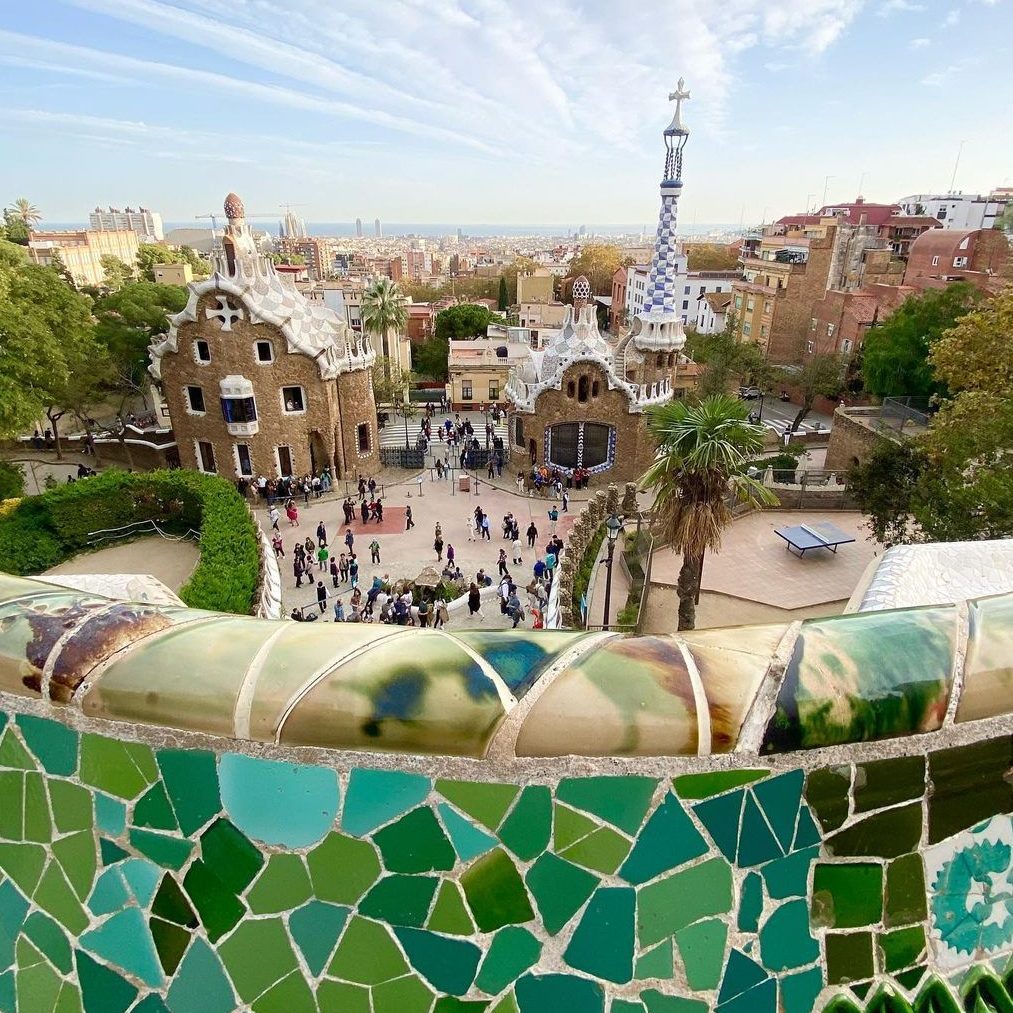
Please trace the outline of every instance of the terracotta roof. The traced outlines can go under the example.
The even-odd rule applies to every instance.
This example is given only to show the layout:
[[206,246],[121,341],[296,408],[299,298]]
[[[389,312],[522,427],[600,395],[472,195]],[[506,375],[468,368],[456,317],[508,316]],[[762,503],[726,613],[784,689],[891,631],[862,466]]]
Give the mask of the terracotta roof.
[[[912,244],[910,248],[910,255],[932,256],[937,255],[950,257],[961,254],[970,256],[970,245],[964,250],[960,252],[960,244],[966,239],[977,234],[982,230],[974,229],[932,229],[921,234]],[[948,269],[952,267],[950,263],[944,264],[940,263],[941,268]]]
[[730,292],[720,292],[706,293],[699,297],[698,301],[702,299],[708,302],[714,312],[722,312],[727,309],[734,295]]

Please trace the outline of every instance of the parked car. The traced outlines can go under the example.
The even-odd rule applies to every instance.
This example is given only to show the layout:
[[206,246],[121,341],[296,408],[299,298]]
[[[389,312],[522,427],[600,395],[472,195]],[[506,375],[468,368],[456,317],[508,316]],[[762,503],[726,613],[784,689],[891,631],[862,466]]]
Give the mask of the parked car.
[[739,397],[748,400],[760,398],[762,394],[761,390],[757,387],[752,386],[748,387],[739,387]]

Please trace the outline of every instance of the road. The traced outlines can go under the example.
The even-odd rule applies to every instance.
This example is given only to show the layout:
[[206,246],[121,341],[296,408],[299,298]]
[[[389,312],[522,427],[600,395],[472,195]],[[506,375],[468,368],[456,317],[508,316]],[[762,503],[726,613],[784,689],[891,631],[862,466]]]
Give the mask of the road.
[[[793,420],[802,407],[790,402],[781,402],[776,394],[766,396],[763,401],[761,422],[769,429],[782,436],[786,426]],[[832,424],[831,416],[813,411],[806,416],[801,426],[801,432],[808,433],[821,429],[827,432]],[[760,399],[754,399],[749,402],[751,411],[760,411]]]

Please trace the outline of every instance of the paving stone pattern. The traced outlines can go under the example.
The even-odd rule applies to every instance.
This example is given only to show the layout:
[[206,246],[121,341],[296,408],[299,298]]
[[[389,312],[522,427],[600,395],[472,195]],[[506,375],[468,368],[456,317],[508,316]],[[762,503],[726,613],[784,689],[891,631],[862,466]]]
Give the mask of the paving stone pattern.
[[240,1008],[265,1013],[689,1013],[717,1008],[721,1013],[1006,1012],[1012,1007],[1003,977],[1013,941],[1010,739],[808,772],[734,769],[675,777],[587,776],[524,785],[453,780],[394,770],[341,770],[197,750],[164,749],[76,731],[46,718],[0,713],[0,1012],[221,1013]]

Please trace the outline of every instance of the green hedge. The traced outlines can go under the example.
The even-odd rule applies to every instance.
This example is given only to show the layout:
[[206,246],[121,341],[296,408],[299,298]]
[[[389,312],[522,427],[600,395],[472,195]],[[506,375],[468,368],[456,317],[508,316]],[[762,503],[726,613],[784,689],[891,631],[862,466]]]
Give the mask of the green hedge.
[[575,572],[572,595],[573,607],[576,612],[575,621],[578,619],[581,599],[587,592],[595,561],[606,533],[603,523],[592,538]]
[[22,501],[14,511],[0,518],[0,570],[28,576],[50,567],[88,547],[90,533],[143,520],[157,520],[164,529],[180,535],[191,529],[200,531],[200,560],[188,583],[178,593],[192,607],[242,614],[251,613],[259,578],[259,555],[256,528],[243,499],[232,484],[215,476],[180,470],[136,474],[111,470],[89,479],[64,485]]

